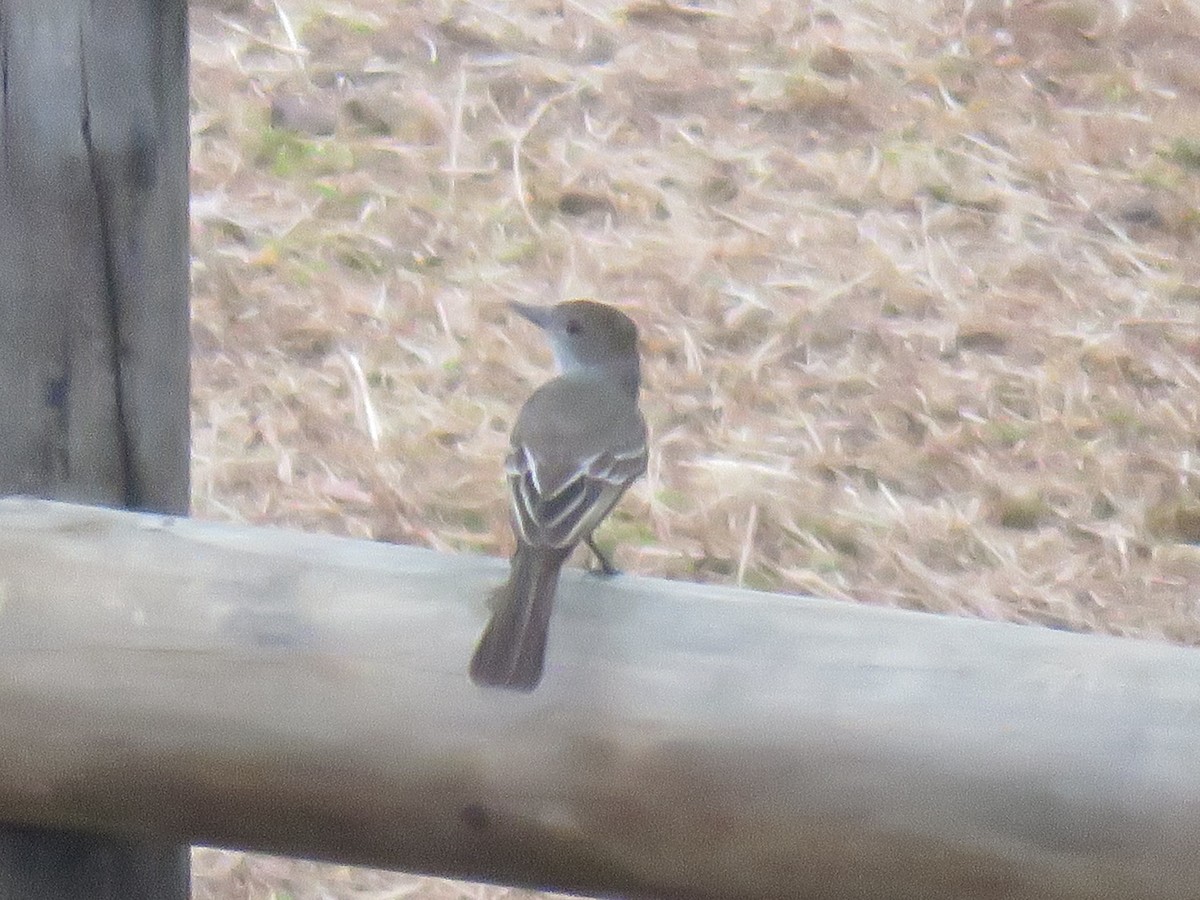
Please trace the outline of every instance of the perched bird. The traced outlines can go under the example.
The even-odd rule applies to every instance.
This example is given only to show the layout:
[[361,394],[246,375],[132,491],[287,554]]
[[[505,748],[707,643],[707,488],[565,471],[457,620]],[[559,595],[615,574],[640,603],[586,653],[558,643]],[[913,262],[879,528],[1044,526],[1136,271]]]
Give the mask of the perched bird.
[[476,684],[531,691],[541,680],[549,620],[562,564],[581,541],[595,553],[605,575],[617,571],[592,541],[593,532],[633,481],[645,472],[647,459],[647,430],[638,406],[640,363],[635,322],[615,308],[589,300],[573,300],[544,308],[513,302],[512,309],[546,331],[560,374],[537,389],[522,407],[513,430],[506,466],[512,521],[518,543],[507,582],[495,593],[492,617],[480,639],[470,665],[471,678]]

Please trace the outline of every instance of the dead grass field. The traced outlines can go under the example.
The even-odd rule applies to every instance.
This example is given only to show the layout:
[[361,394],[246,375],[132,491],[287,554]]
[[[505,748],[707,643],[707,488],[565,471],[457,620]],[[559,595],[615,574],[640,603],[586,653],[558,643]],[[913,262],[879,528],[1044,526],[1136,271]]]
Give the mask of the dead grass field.
[[[508,428],[523,397],[550,372],[549,353],[504,304],[592,296],[621,305],[640,322],[648,361],[645,408],[655,441],[649,474],[622,504],[602,537],[630,572],[1200,644],[1200,497],[1200,18],[1189,3],[1088,0],[950,2],[565,0],[332,0],[193,0],[194,505],[196,514],[501,556],[511,547],[500,473]],[[200,849],[196,854],[197,898],[432,898],[534,895]]]

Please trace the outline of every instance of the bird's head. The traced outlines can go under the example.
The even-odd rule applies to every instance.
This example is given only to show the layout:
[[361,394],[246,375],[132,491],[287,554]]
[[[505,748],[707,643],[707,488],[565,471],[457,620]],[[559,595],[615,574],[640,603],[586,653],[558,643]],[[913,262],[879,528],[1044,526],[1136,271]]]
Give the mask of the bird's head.
[[632,319],[614,307],[591,300],[571,300],[547,307],[530,305],[517,302],[511,304],[515,311],[544,330],[551,345],[559,369],[564,372],[590,368],[638,365],[638,331]]

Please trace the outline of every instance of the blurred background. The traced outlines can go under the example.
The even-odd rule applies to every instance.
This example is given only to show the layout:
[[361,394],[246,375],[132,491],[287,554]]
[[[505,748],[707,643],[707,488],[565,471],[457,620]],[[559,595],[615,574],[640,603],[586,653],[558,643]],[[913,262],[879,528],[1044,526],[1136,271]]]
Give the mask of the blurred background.
[[[1070,0],[969,2],[493,0],[192,0],[193,503],[195,515],[492,555],[511,551],[501,465],[515,410],[553,366],[536,331],[505,306],[591,296],[620,306],[640,323],[646,365],[644,407],[654,440],[649,470],[597,537],[627,572],[964,615],[1200,644],[1198,445],[1200,430],[1200,22],[1188,3]],[[491,898],[543,895],[207,849],[195,850],[196,898]]]

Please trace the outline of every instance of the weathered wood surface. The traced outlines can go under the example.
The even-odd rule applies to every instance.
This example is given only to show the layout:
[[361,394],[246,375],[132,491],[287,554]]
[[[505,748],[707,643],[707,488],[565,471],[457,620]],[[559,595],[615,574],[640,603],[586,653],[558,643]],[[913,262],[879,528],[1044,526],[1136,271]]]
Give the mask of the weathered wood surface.
[[[161,511],[186,511],[189,497],[188,462],[187,13],[185,0],[112,0],[100,4],[79,0],[0,0],[0,352],[0,495],[17,492]],[[0,900],[125,900],[182,898],[188,896],[188,847],[0,825]]]
[[486,616],[484,595],[503,576],[503,562],[346,540],[9,499],[0,510],[0,819],[234,845],[408,869],[629,896],[709,898],[865,898],[1053,900],[1124,897],[1190,900],[1200,896],[1200,652],[1179,647],[630,577],[604,582],[576,570],[565,573],[543,685],[530,696],[476,688],[466,678],[467,659]]
[[186,510],[188,501],[187,141],[188,127],[186,3],[181,0],[117,0],[98,5],[78,0],[0,0],[0,313],[0,492],[20,492],[155,510]]

